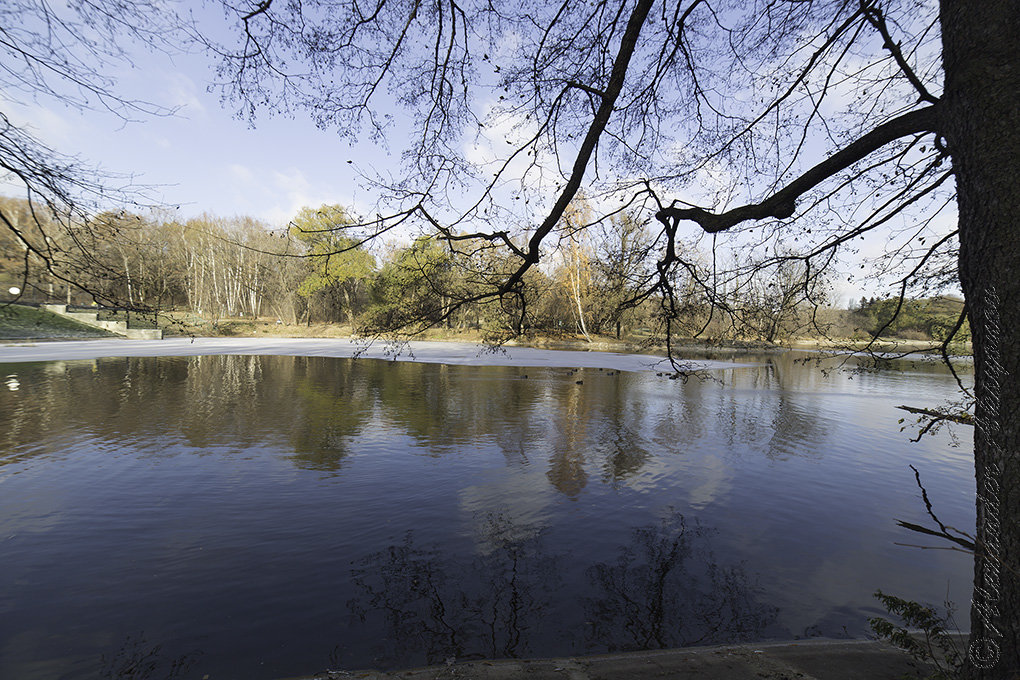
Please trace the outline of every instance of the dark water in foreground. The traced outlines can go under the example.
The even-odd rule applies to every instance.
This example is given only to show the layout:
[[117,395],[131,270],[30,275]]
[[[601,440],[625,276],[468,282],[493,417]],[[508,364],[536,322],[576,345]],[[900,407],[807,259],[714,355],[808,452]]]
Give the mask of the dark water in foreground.
[[898,403],[933,407],[954,394],[952,378],[933,367],[857,375],[821,372],[783,355],[684,384],[650,374],[437,365],[284,357],[144,358],[0,365],[0,528],[0,678],[172,677],[277,678],[340,668],[393,667],[480,657],[549,656],[805,636],[864,636],[867,617],[881,613],[871,595],[876,588],[912,599],[969,606],[970,561],[962,554],[894,546],[925,541],[896,527],[895,519],[924,522],[924,510],[909,464],[917,466],[944,523],[960,527],[973,526],[973,483],[967,430],[958,449],[944,433],[912,445],[900,429]]

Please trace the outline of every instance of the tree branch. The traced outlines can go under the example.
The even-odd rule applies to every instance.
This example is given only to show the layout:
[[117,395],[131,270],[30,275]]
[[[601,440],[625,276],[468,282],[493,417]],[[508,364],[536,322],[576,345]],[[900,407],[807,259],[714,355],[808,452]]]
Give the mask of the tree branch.
[[630,17],[599,108],[581,144],[573,165],[569,178],[551,210],[529,241],[527,256],[520,268],[512,274],[501,288],[501,292],[509,292],[521,281],[526,271],[539,260],[539,251],[542,241],[552,230],[559,221],[579,188],[589,162],[613,111],[616,102],[623,88],[628,68],[636,47],[641,29],[653,4],[652,0],[640,0]]
[[760,203],[741,206],[722,213],[713,213],[700,207],[678,208],[672,205],[657,212],[656,218],[664,224],[686,220],[694,221],[708,233],[718,233],[747,220],[760,220],[769,218],[786,219],[795,213],[797,199],[827,179],[846,169],[888,143],[907,135],[937,131],[937,106],[933,105],[906,113],[884,123],[824,160]]
[[973,416],[967,413],[956,414],[929,409],[901,405],[896,408],[915,414],[927,416],[937,420],[948,420],[959,424],[974,425]]
[[920,100],[935,104],[939,102],[939,98],[930,93],[913,70],[906,61],[899,44],[893,41],[883,14],[878,6],[870,4],[862,0],[861,5],[865,17],[870,24],[878,30],[883,39],[883,45],[890,53],[902,72],[920,96]]

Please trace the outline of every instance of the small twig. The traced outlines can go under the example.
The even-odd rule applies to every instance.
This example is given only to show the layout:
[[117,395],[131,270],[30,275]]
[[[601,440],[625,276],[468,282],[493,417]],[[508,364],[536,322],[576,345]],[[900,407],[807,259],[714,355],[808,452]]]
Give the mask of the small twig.
[[930,409],[913,407],[899,404],[896,408],[915,414],[924,415],[939,420],[946,420],[967,425],[974,425],[973,416],[968,413],[962,413],[956,414],[952,413],[948,413]]

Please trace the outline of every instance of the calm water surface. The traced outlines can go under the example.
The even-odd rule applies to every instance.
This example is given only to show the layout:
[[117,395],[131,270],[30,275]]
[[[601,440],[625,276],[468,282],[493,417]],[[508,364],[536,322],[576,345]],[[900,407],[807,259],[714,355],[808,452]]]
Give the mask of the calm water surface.
[[909,464],[916,466],[945,524],[973,527],[973,464],[966,430],[957,448],[945,433],[911,444],[896,404],[935,406],[955,394],[953,378],[935,366],[860,374],[824,373],[785,354],[683,383],[647,373],[447,365],[298,357],[138,358],[0,365],[0,598],[0,678],[279,678],[339,668],[395,667],[482,657],[555,656],[749,640],[866,635],[867,617],[881,613],[871,595],[876,589],[923,601],[969,603],[970,561],[962,554],[894,546],[925,541],[895,526],[896,518],[924,523],[924,509]]

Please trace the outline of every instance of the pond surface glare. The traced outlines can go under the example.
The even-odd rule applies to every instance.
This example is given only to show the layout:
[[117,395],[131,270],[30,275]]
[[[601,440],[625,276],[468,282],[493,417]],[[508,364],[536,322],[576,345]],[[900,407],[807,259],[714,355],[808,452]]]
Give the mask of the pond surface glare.
[[871,594],[876,590],[940,605],[948,597],[959,605],[961,627],[969,607],[971,563],[965,554],[894,546],[927,541],[896,526],[896,520],[927,523],[911,464],[916,466],[943,523],[964,528],[974,525],[974,487],[969,432],[961,427],[958,448],[944,432],[911,444],[898,404],[934,407],[955,396],[953,377],[933,365],[859,374],[821,371],[789,354],[738,357],[742,365],[688,380],[603,368],[488,366],[295,356],[143,357],[0,364],[0,678],[130,677],[130,668],[152,668],[149,677],[280,678],[343,668],[391,668],[485,657],[559,656],[740,641],[867,635],[867,617],[884,614]]

